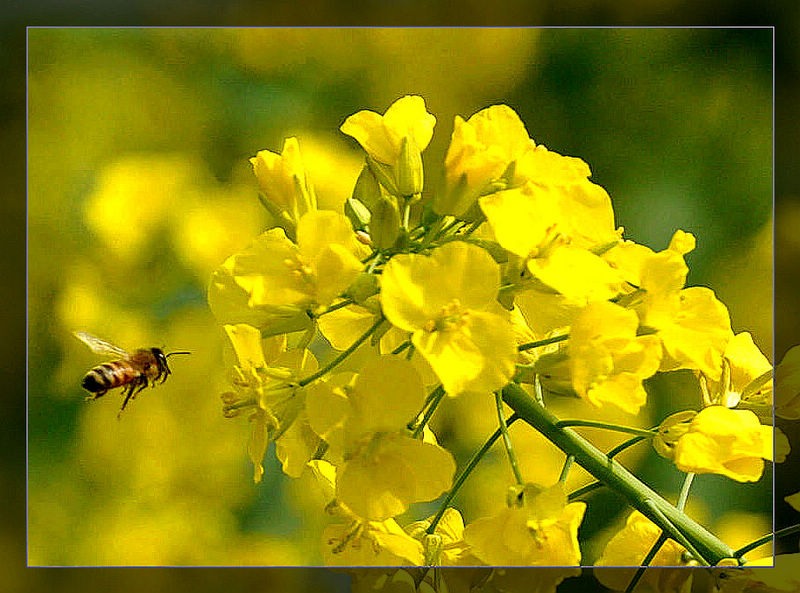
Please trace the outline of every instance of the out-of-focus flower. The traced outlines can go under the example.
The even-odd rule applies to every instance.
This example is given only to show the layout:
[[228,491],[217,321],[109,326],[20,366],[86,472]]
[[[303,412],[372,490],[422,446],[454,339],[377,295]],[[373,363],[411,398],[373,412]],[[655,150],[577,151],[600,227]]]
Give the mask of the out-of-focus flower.
[[797,568],[800,564],[800,554],[781,554],[774,556],[770,556],[746,563],[740,568],[723,568],[713,570],[718,593],[797,593],[800,589],[800,579]]

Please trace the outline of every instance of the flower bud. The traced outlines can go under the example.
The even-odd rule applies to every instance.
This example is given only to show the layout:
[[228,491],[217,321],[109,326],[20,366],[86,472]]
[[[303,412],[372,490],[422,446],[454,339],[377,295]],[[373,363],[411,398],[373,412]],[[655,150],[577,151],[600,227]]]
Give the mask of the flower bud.
[[401,222],[399,209],[396,200],[390,197],[382,196],[376,203],[372,212],[370,227],[370,235],[372,239],[374,247],[378,249],[385,249],[393,246],[399,235]]
[[380,289],[378,285],[378,280],[375,274],[361,273],[355,281],[347,290],[347,295],[357,304],[363,305],[367,299],[379,293]]
[[411,136],[407,136],[402,139],[400,154],[396,172],[397,180],[397,187],[400,193],[404,197],[410,197],[421,193],[423,188],[423,168],[421,154],[416,144]]

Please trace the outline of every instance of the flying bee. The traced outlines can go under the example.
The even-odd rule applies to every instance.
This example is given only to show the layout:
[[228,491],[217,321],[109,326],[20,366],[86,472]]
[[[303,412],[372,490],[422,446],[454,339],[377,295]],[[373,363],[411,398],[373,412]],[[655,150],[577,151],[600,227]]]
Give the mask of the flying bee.
[[171,373],[167,363],[167,357],[177,354],[191,354],[186,351],[179,351],[166,354],[159,348],[143,348],[130,353],[114,345],[85,332],[74,332],[75,336],[86,344],[93,351],[117,359],[96,366],[86,373],[81,383],[82,387],[92,394],[85,400],[94,400],[106,394],[110,390],[121,386],[126,395],[118,416],[122,413],[129,401],[148,385],[154,387],[159,380],[162,384]]

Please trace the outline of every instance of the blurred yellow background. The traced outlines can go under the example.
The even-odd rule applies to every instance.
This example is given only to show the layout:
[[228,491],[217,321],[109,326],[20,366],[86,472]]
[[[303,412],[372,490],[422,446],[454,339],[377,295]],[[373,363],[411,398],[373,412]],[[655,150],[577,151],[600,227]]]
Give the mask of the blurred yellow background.
[[[362,161],[354,143],[337,131],[345,117],[363,108],[381,112],[403,94],[421,94],[438,123],[425,159],[427,187],[435,187],[456,113],[465,117],[490,104],[507,103],[519,113],[534,140],[560,153],[583,158],[592,168],[594,180],[608,190],[627,237],[662,250],[677,227],[696,234],[699,248],[689,256],[689,285],[709,285],[730,308],[734,331],[751,331],[757,344],[772,360],[772,32],[767,29],[30,29],[29,34],[29,564],[38,565],[319,565],[322,503],[308,480],[289,481],[269,452],[264,482],[254,486],[245,450],[248,424],[222,418],[219,395],[225,388],[222,336],[205,304],[205,287],[212,269],[258,234],[266,222],[247,159],[263,148],[279,152],[285,137],[297,136],[322,206],[336,209],[351,192]],[[87,331],[130,349],[153,346],[192,351],[192,356],[170,359],[174,374],[165,385],[143,392],[117,422],[118,395],[84,404],[80,378],[98,359],[70,334],[75,330]],[[758,486],[735,484],[711,477],[697,478],[693,490],[697,518],[743,542],[770,530],[769,472]],[[510,472],[499,449],[456,502],[475,516],[502,504]],[[659,491],[674,497],[681,483],[677,471],[643,452],[625,461]],[[593,554],[607,537],[605,519],[623,510],[617,498],[600,492],[591,503],[608,510],[585,522],[582,534]],[[444,410],[436,432],[455,440],[464,426],[492,431],[481,410]],[[680,377],[650,386],[657,416],[686,381]],[[543,457],[526,471],[558,470],[560,462]],[[462,461],[478,443],[463,435],[457,457]],[[726,512],[733,503],[748,519],[732,523]],[[535,437],[516,425],[512,435],[525,443]],[[733,525],[748,525],[744,536]]]

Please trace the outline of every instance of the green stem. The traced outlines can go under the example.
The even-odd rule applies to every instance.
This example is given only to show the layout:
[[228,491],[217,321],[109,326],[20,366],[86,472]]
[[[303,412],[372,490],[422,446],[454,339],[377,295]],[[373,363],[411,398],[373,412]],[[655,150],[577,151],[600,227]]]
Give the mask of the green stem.
[[584,486],[574,491],[568,495],[568,501],[571,502],[592,491],[600,488],[605,485],[600,481],[595,481]]
[[676,508],[681,511],[685,510],[685,506],[688,498],[690,488],[695,475],[694,473],[687,473],[685,478],[676,504]]
[[607,458],[611,459],[621,452],[638,443],[646,440],[646,437],[642,436],[636,436],[624,442],[610,450],[607,454]]
[[384,321],[384,317],[379,315],[374,324],[363,334],[349,347],[321,369],[309,376],[299,381],[298,385],[302,387],[314,381],[323,376],[337,366],[350,355],[366,340],[373,334]]
[[559,478],[559,483],[564,484],[568,476],[570,470],[573,464],[575,459],[573,455],[568,455],[562,468]]
[[711,564],[697,549],[696,547],[676,525],[672,520],[666,517],[666,516],[653,499],[648,499],[644,501],[646,506],[651,512],[651,516],[657,517],[660,521],[659,525],[674,539],[688,550],[694,558],[702,565],[707,566]]
[[545,407],[545,404],[543,395],[543,391],[540,379],[539,374],[534,375],[534,396],[537,403],[543,407]]
[[573,427],[592,427],[638,435],[645,437],[654,437],[657,433],[650,430],[624,426],[608,423],[596,421],[582,420],[565,420],[557,422],[558,428]]
[[737,558],[741,558],[745,554],[774,539],[794,534],[800,532],[800,523],[792,526],[784,528],[773,533],[765,535],[735,551],[732,557]]
[[426,410],[420,423],[417,425],[412,434],[412,438],[417,438],[422,432],[446,393],[442,385],[439,385],[435,390],[428,395],[427,399],[430,403]]
[[485,216],[480,216],[479,219],[472,222],[465,232],[463,236],[468,237],[479,227],[480,227],[482,223],[486,221]]
[[410,347],[412,344],[411,340],[406,340],[394,349],[391,353],[392,354],[398,354],[402,353],[405,349]]
[[[456,479],[453,486],[439,507],[429,526],[426,530],[427,534],[432,534],[450,503],[458,492],[477,464],[491,447],[494,443],[502,434],[499,427],[487,440],[481,448],[475,452]],[[514,414],[506,420],[508,426],[520,418],[517,414]]]
[[503,389],[503,400],[525,421],[567,454],[575,456],[575,461],[601,482],[624,497],[630,505],[637,509],[672,536],[674,532],[685,535],[703,556],[714,564],[725,558],[732,558],[733,550],[706,529],[673,506],[618,463],[604,454],[576,432],[558,425],[559,419],[535,401],[518,385],[511,383]]
[[570,337],[569,334],[560,335],[540,340],[523,344],[518,346],[518,351],[523,351],[567,340]]
[[350,305],[354,304],[354,301],[350,298],[345,298],[345,299],[335,304],[328,307],[317,313],[311,313],[312,318],[318,318],[328,313],[332,312]]
[[503,439],[509,462],[517,484],[521,485],[524,484],[519,468],[517,459],[508,431],[508,427],[504,413],[503,406],[502,395],[499,391],[495,393],[497,410],[499,425]]

